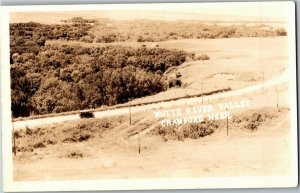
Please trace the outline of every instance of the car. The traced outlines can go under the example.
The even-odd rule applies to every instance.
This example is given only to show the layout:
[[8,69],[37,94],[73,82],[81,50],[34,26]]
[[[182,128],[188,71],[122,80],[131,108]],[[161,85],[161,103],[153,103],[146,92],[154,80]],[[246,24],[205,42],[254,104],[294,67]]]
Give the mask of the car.
[[94,113],[92,112],[86,111],[84,112],[80,112],[80,116],[79,114],[80,118],[94,118]]

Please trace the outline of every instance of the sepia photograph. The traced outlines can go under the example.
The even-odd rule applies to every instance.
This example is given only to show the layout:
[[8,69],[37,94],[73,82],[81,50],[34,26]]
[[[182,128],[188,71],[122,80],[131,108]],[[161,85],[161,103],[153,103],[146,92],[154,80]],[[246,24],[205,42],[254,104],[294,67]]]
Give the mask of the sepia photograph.
[[1,7],[1,84],[3,153],[4,187],[8,192],[41,191],[102,190],[228,188],[295,187],[298,181],[296,67],[295,4],[290,1],[277,2],[173,3],[40,6],[21,6]]

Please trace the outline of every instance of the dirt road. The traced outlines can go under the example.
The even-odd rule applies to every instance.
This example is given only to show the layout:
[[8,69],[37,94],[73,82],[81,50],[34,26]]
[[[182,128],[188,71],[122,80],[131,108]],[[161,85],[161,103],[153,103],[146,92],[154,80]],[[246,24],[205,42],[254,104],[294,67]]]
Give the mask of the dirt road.
[[[151,110],[159,108],[171,108],[175,106],[185,105],[187,104],[191,105],[193,104],[197,104],[202,101],[202,97],[196,97],[192,98],[180,99],[172,101],[157,103],[150,104],[141,106],[129,107],[104,111],[95,112],[94,114],[96,118],[99,118],[113,116],[128,114],[131,110],[131,113],[143,112],[144,111]],[[203,100],[207,101],[207,100],[211,101],[222,98],[232,97],[254,92],[285,82],[289,80],[289,76],[291,73],[291,68],[287,68],[281,75],[274,78],[266,81],[263,83],[255,85],[240,89],[230,91],[216,94],[208,96],[203,96]],[[29,120],[20,121],[14,122],[14,129],[22,129],[26,128],[26,126],[30,128],[44,125],[80,119],[78,113],[73,115],[66,115],[54,117],[45,118]]]

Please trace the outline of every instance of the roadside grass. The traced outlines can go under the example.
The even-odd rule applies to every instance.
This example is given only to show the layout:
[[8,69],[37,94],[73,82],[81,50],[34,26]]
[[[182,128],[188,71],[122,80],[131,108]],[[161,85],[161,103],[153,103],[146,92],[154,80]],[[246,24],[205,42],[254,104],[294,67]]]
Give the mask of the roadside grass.
[[[88,146],[95,148],[95,144],[100,149],[106,149],[113,152],[115,147],[120,150],[120,145],[126,147],[133,148],[135,151],[136,146],[135,141],[130,141],[131,138],[139,133],[143,133],[140,137],[144,142],[152,139],[156,136],[161,138],[162,142],[170,141],[184,141],[188,139],[194,140],[214,135],[218,132],[226,130],[226,120],[208,121],[206,118],[202,123],[194,124],[185,124],[178,126],[170,126],[162,127],[158,122],[153,119],[146,118],[144,114],[137,114],[132,122],[132,126],[128,124],[128,116],[121,116],[99,119],[95,118],[89,119],[84,119],[35,128],[28,127],[24,130],[14,131],[15,149],[20,160],[24,156],[34,158],[36,154],[41,160],[48,155],[55,155],[59,158],[78,159],[84,158],[90,156],[90,150]],[[275,119],[279,119],[281,115],[285,114],[288,109],[284,108],[265,107],[258,109],[252,109],[240,112],[233,113],[228,123],[230,129],[238,133],[251,134],[266,128],[266,126],[270,126]],[[155,148],[160,147],[156,143]],[[146,129],[151,129],[145,133]]]
[[258,130],[261,125],[267,122],[269,122],[278,117],[281,111],[285,111],[287,109],[285,108],[278,108],[280,109],[274,108],[263,108],[265,109],[257,110],[249,110],[248,113],[241,113],[234,115],[230,121],[230,124],[234,127],[236,127],[250,132]]
[[[164,141],[173,140],[177,140],[182,141],[187,138],[193,139],[197,139],[211,135],[217,130],[226,128],[226,119],[222,120],[210,120],[204,119],[203,123],[195,124],[184,124],[179,126],[175,125],[162,127],[162,125],[156,126],[153,130],[148,133],[148,135],[156,135],[161,137]],[[282,108],[278,109],[277,108],[265,107],[267,108],[252,110],[248,110],[241,113],[235,114],[230,118],[228,123],[229,127],[249,132],[253,132],[257,130],[264,124],[271,122],[273,119],[278,118],[281,112],[286,110],[286,108]]]
[[45,148],[52,145],[61,144],[83,143],[88,141],[93,138],[101,138],[104,133],[124,122],[124,117],[116,117],[112,118],[81,120],[79,121],[62,123],[51,126],[47,126],[34,128],[30,128],[28,127],[24,130],[20,130],[14,131],[14,136],[16,152],[32,152],[37,149]]

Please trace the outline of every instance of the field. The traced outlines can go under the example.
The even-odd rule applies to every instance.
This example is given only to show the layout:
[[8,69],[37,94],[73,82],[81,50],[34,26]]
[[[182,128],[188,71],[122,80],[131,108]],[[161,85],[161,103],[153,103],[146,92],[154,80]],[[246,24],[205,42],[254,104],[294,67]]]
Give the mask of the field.
[[[263,76],[265,81],[283,73],[284,69],[287,69],[288,53],[288,46],[286,37],[280,37],[276,38],[240,38],[224,39],[202,40],[182,40],[157,43],[160,47],[167,48],[175,48],[180,49],[200,55],[204,53],[208,55],[211,59],[202,61],[195,61],[187,62],[181,65],[178,70],[182,76],[182,83],[187,86],[183,88],[172,89],[158,94],[153,98],[169,98],[177,96],[181,96],[198,94],[202,92],[208,92],[214,90],[228,88],[237,89],[264,82],[263,81]],[[142,99],[142,101],[147,101],[147,99]],[[202,83],[203,90],[200,88]]]

